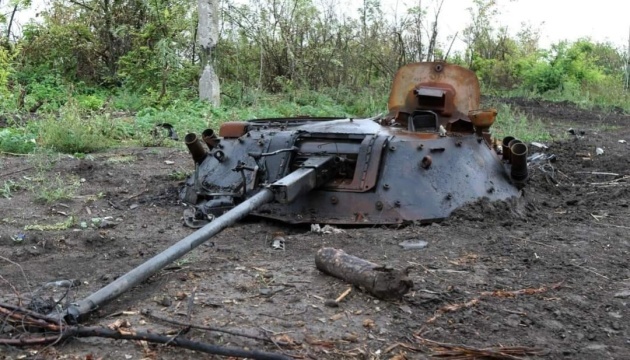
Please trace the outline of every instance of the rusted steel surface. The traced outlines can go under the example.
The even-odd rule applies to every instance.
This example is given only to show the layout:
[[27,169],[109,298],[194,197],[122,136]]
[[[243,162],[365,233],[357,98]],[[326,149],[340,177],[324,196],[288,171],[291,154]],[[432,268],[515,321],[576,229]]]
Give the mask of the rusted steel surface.
[[[208,148],[208,152],[182,190],[182,199],[195,207],[195,216],[201,219],[218,215],[291,173],[302,171],[317,159],[330,157],[331,161],[317,173],[318,183],[314,191],[303,193],[297,189],[282,189],[288,194],[301,194],[290,201],[275,201],[259,207],[253,214],[293,223],[386,224],[410,221],[429,222],[446,218],[458,207],[484,197],[495,200],[517,196],[527,176],[526,147],[506,143],[495,150],[490,131],[496,115],[495,109],[479,109],[479,83],[474,73],[461,67],[442,63],[409,64],[400,69],[393,82],[389,103],[389,115],[366,119],[330,118],[280,118],[224,123],[220,129],[218,138],[211,129],[203,132],[203,139]],[[518,152],[513,162],[509,153],[512,149]],[[193,155],[197,160],[201,152],[197,151]],[[503,149],[504,161],[498,153]]]
[[[243,121],[234,121],[232,122],[227,122],[222,125],[219,133],[219,137],[228,138],[238,138],[246,134],[248,127],[248,123]],[[205,138],[211,138],[214,133],[213,131],[211,136],[209,133]]]
[[388,104],[389,116],[404,123],[407,115],[412,114],[414,110],[432,110],[440,115],[440,124],[446,128],[453,119],[469,120],[466,115],[470,110],[479,109],[480,95],[478,79],[474,73],[464,68],[439,62],[419,63],[409,64],[399,69],[394,78]]

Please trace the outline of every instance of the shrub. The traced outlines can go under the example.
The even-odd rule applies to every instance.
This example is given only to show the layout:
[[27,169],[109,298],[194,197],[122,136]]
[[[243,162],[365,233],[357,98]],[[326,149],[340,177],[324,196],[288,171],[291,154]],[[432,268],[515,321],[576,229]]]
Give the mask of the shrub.
[[87,117],[83,116],[73,103],[62,107],[59,119],[52,116],[47,117],[38,124],[40,144],[55,151],[72,154],[77,153],[89,153],[104,149],[111,145],[111,141],[108,135],[109,128],[104,116],[97,116]]
[[0,151],[8,153],[23,154],[32,152],[36,146],[35,137],[33,134],[22,128],[5,128],[0,130]]

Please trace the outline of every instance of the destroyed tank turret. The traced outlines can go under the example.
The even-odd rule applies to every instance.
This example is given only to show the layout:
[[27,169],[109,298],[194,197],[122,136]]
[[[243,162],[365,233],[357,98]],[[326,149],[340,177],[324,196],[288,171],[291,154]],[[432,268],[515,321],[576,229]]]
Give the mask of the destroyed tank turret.
[[[485,197],[491,200],[501,200],[517,195],[527,176],[526,155],[527,147],[516,139],[510,152],[508,137],[500,158],[489,133],[497,112],[493,109],[480,110],[480,92],[478,79],[473,72],[461,67],[440,62],[410,64],[399,69],[393,81],[386,115],[366,119],[293,117],[229,122],[222,124],[217,133],[209,128],[200,135],[188,134],[185,139],[197,167],[181,191],[181,200],[194,207],[185,212],[186,224],[195,227],[200,226],[252,196],[263,188],[272,188],[276,199],[252,211],[254,215],[295,223],[367,224],[392,224],[410,221],[431,222],[446,218],[455,209],[465,204]],[[291,174],[312,171],[314,176],[293,183]]]
[[[480,93],[478,80],[474,73],[461,67],[437,62],[412,64],[402,67],[396,74],[389,99],[387,115],[365,119],[304,117],[227,122],[222,125],[217,134],[211,129],[204,130],[200,137],[193,133],[186,135],[185,140],[195,163],[195,171],[187,180],[181,191],[181,199],[189,206],[185,213],[186,224],[199,229],[99,290],[65,309],[60,315],[66,322],[73,323],[123,293],[249,214],[295,223],[373,224],[394,224],[406,222],[430,222],[446,218],[458,207],[482,198],[500,200],[517,196],[527,177],[527,145],[516,139],[507,136],[499,149],[494,145],[489,130],[497,116],[494,109],[479,110]],[[502,150],[501,158],[496,150]]]

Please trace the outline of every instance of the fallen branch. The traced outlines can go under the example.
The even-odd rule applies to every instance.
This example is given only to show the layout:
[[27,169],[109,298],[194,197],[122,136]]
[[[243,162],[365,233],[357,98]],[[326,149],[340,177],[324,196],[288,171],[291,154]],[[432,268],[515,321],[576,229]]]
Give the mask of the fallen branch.
[[3,260],[9,263],[18,267],[23,277],[27,288],[30,294],[32,295],[32,291],[29,285],[29,282],[25,272],[24,271],[21,265],[5,257],[1,256],[0,255],[0,260]]
[[59,321],[57,318],[52,317],[32,311],[21,307],[8,304],[4,303],[0,303],[0,314],[5,313],[5,314],[9,311],[19,313],[23,316],[23,315],[27,315],[34,318],[51,323],[55,323]]
[[619,176],[621,175],[617,173],[605,172],[598,172],[592,171],[594,172],[588,172],[581,171],[577,172],[574,173],[578,174],[587,174],[594,175],[613,176]]
[[630,227],[626,226],[617,225],[613,224],[601,223],[595,223],[598,225],[608,226],[617,228],[630,229]]
[[488,292],[482,292],[480,296],[508,297],[515,297],[521,295],[530,295],[543,293],[549,290],[553,290],[559,288],[562,284],[562,282],[550,285],[552,286],[548,286],[550,287],[544,286],[537,288],[528,288],[510,291],[504,290],[499,290]]
[[[16,170],[2,174],[1,173],[0,177],[4,177],[18,173],[30,170],[34,168],[34,167],[30,166],[32,167],[21,168],[23,169]],[[17,154],[10,154],[12,155],[16,155],[17,157]]]
[[361,287],[374,296],[381,299],[399,299],[409,291],[413,286],[413,282],[408,276],[408,270],[397,270],[385,267],[348,254],[342,250],[331,248],[322,248],[317,253],[315,257],[316,267],[321,271],[327,274],[341,279],[351,284]]
[[589,185],[596,186],[604,187],[615,186],[630,185],[624,182],[630,180],[630,175],[625,175],[620,178],[605,182],[599,182],[589,183]]
[[31,156],[31,154],[26,154],[14,153],[10,152],[0,151],[0,154],[5,155],[13,156],[18,157]]
[[[259,351],[252,351],[236,348],[231,348],[213,345],[192,341],[178,336],[172,337],[146,332],[138,332],[115,326],[111,328],[103,327],[93,327],[69,326],[62,323],[60,319],[52,319],[44,315],[38,314],[28,310],[14,306],[5,306],[0,303],[0,314],[4,315],[4,322],[15,324],[31,336],[24,334],[16,338],[0,338],[0,345],[21,346],[53,344],[72,337],[99,337],[120,340],[137,340],[168,345],[216,355],[263,360],[290,360],[289,356]],[[48,332],[48,334],[34,335],[35,330]]]
[[334,301],[338,303],[340,302],[351,292],[352,288],[353,287],[350,287],[334,300]]
[[188,327],[203,330],[225,333],[231,335],[253,339],[268,342],[273,342],[268,338],[262,337],[254,335],[247,334],[239,331],[220,328],[208,326],[197,325],[161,317],[153,314],[149,310],[144,310],[140,311],[142,315],[154,320],[174,325]]
[[435,313],[433,317],[432,317],[425,322],[431,323],[438,319],[442,314],[449,312],[454,312],[464,308],[468,308],[474,306],[480,302],[480,297],[471,300],[467,302],[459,304],[450,304],[442,307]]
[[521,295],[530,295],[539,294],[559,288],[562,284],[562,282],[537,288],[528,288],[510,291],[506,290],[489,291],[483,292],[477,297],[464,303],[446,305],[437,310],[434,315],[425,322],[432,323],[444,314],[444,313],[453,312],[474,306],[481,302],[482,298],[488,297],[512,298]]
[[291,358],[286,356],[260,351],[251,351],[235,348],[230,348],[202,343],[178,337],[172,337],[156,334],[144,332],[128,331],[120,329],[114,330],[102,327],[92,327],[70,326],[65,328],[60,335],[11,339],[0,339],[0,345],[20,346],[44,344],[73,337],[96,337],[109,338],[119,340],[141,340],[154,343],[166,344],[191,350],[217,355],[260,360],[290,360]]
[[423,352],[422,349],[418,348],[406,343],[399,342],[392,345],[391,345],[382,352],[386,354],[389,353],[395,349],[399,347],[401,347],[407,350],[418,352]]
[[428,347],[434,352],[433,357],[465,359],[483,359],[506,360],[523,360],[520,356],[539,355],[544,353],[543,349],[523,347],[505,347],[475,348],[467,345],[444,343],[427,339],[414,335],[415,338],[424,345]]

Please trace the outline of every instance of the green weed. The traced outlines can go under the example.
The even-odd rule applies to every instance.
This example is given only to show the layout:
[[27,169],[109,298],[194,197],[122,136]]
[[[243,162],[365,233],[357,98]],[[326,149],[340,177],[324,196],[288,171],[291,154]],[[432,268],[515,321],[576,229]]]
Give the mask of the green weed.
[[77,191],[80,186],[80,182],[78,179],[64,178],[58,173],[54,178],[47,178],[36,185],[32,185],[30,190],[34,193],[36,201],[48,204],[63,200],[69,200],[75,197]]
[[137,160],[137,157],[132,155],[116,155],[118,156],[114,156],[108,157],[106,161],[107,163],[124,164],[132,163]]
[[113,95],[112,99],[111,104],[112,109],[122,111],[127,111],[136,112],[140,110],[145,107],[147,103],[146,99],[141,96],[138,92],[124,91],[117,93]]
[[70,215],[65,221],[52,224],[40,224],[26,225],[24,228],[25,231],[59,231],[68,229],[74,225],[74,218]]
[[111,140],[108,136],[109,127],[103,116],[85,117],[75,106],[67,105],[62,110],[59,118],[50,116],[40,122],[38,129],[39,131],[39,139],[42,146],[58,152],[71,154],[78,153],[89,153],[105,149],[111,146]]
[[79,107],[86,110],[92,111],[96,111],[102,109],[105,103],[105,99],[96,95],[93,94],[89,95],[76,95],[76,101]]
[[170,180],[175,181],[181,181],[185,179],[186,179],[189,174],[188,172],[173,170],[168,176]]
[[26,154],[32,152],[36,146],[35,135],[28,131],[27,129],[19,127],[12,128],[5,128],[0,130],[0,152],[19,154]]
[[30,155],[27,160],[28,164],[34,168],[36,173],[35,178],[41,177],[45,176],[45,173],[53,169],[55,165],[59,159],[60,155],[48,149],[40,147],[36,147],[33,152],[31,157]]
[[525,142],[536,141],[546,141],[551,140],[551,135],[548,130],[540,119],[529,118],[521,112],[505,104],[499,104],[497,118],[492,128],[493,132],[497,138],[502,138],[506,136],[513,136]]
[[15,182],[11,180],[6,180],[0,188],[0,196],[9,199],[12,197],[13,193],[21,188],[20,184]]

